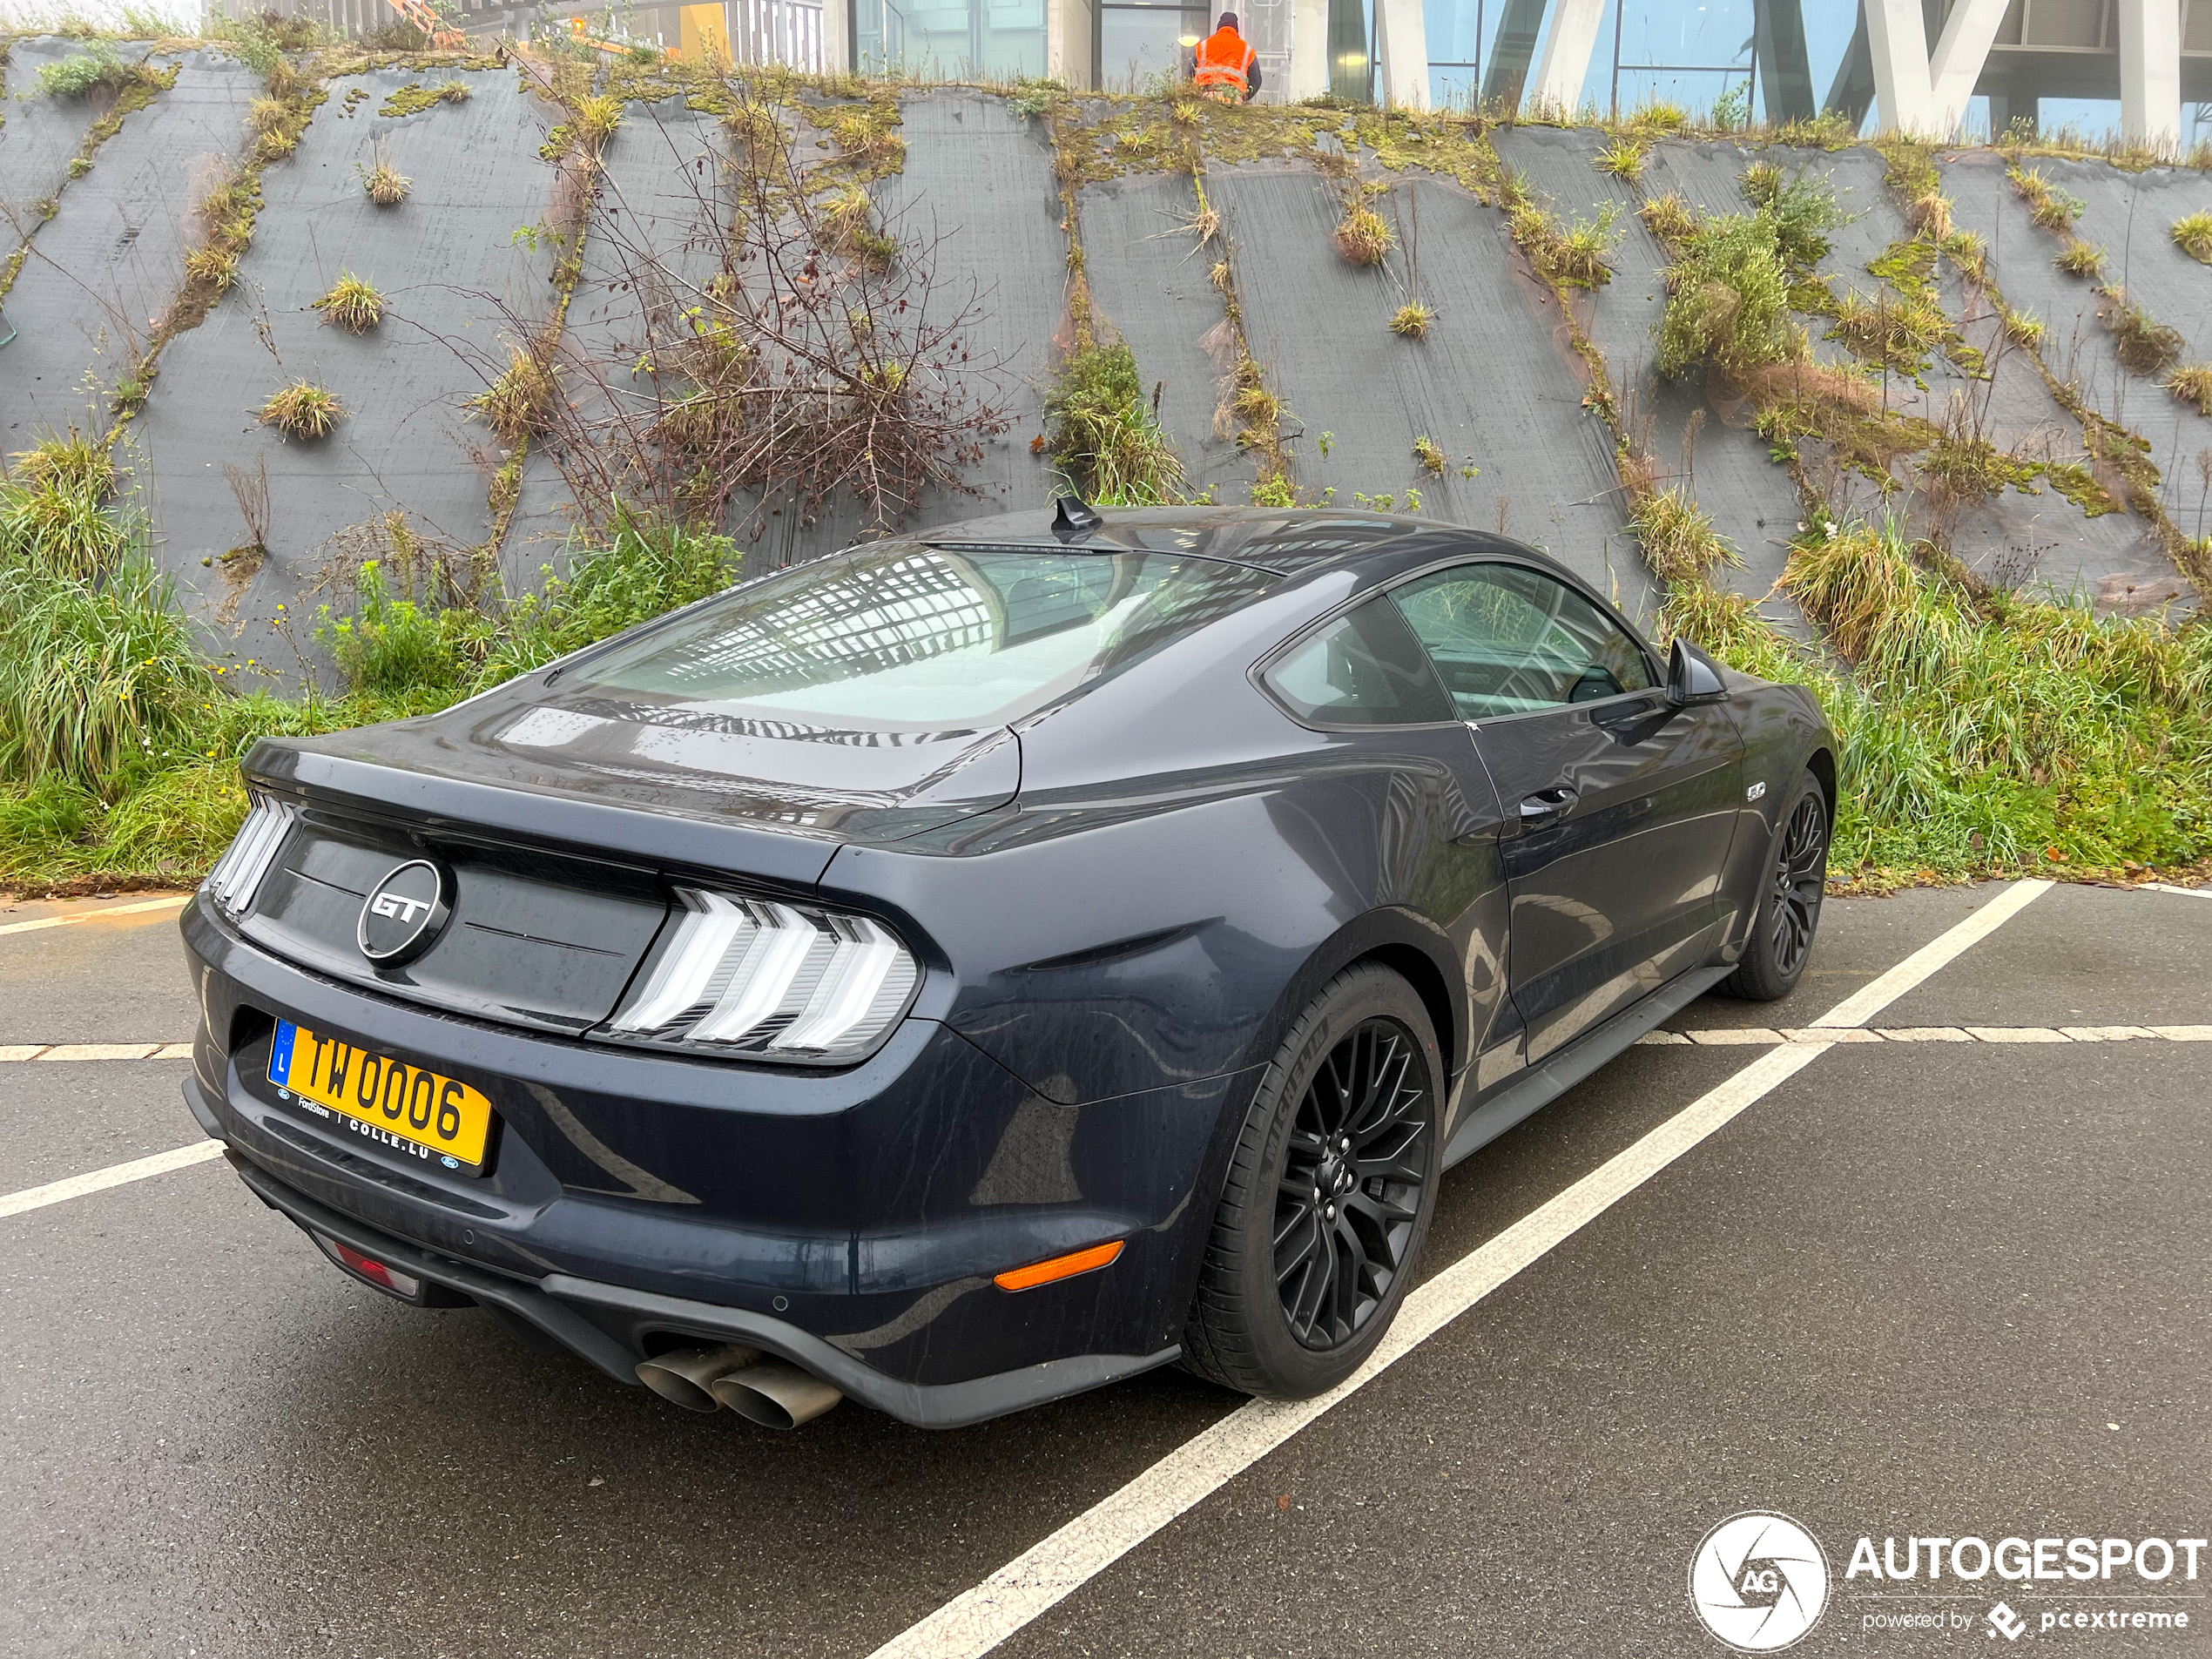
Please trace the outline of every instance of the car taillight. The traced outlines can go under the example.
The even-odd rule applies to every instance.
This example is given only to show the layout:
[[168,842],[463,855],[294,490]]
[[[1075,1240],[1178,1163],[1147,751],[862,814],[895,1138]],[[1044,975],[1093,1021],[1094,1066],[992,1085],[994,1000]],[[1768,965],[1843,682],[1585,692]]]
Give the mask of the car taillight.
[[224,914],[234,920],[244,915],[299,813],[298,806],[250,791],[251,808],[237,836],[206,878],[203,889]]
[[845,1063],[864,1056],[899,1020],[919,978],[918,964],[896,935],[872,919],[810,906],[678,887],[683,914],[649,971],[598,1035],[617,1040],[803,1063]]

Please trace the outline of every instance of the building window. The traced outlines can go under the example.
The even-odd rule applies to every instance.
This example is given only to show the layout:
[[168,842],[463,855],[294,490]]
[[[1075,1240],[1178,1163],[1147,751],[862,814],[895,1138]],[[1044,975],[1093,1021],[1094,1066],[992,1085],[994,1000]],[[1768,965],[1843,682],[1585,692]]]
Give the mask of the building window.
[[1157,0],[1106,0],[1101,10],[1098,69],[1100,91],[1139,91],[1185,78],[1194,44],[1210,32],[1211,19],[1204,7],[1193,8]]
[[856,67],[863,73],[907,73],[930,78],[1043,77],[1047,66],[1046,0],[952,0],[951,3],[926,4],[914,0],[854,0]]

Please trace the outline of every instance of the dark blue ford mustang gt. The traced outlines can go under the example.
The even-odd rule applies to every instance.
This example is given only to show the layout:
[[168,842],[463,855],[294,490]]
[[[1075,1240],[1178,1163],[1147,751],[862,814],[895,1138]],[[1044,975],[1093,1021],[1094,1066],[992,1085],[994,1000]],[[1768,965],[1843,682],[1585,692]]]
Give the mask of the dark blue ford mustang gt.
[[203,1017],[187,1102],[249,1186],[354,1277],[421,1305],[471,1304],[681,1403],[790,1426],[849,1395],[916,1425],[962,1425],[1173,1362],[1257,1395],[1310,1396],[1345,1378],[1380,1339],[1414,1276],[1441,1174],[1706,990],[1777,998],[1803,973],[1818,914],[1835,796],[1836,740],[1807,695],[1723,670],[1683,641],[1658,655],[1584,583],[1526,546],[1471,530],[1361,513],[1183,509],[1102,513],[1062,506],[879,543],[752,581],[430,718],[254,748],[252,814],[183,921]]

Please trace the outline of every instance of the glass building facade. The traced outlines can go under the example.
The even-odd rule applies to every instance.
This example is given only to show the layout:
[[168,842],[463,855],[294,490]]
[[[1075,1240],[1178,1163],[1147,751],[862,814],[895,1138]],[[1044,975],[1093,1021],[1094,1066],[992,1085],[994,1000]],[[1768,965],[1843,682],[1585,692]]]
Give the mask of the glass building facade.
[[852,15],[854,67],[863,73],[908,73],[932,78],[1042,77],[1048,73],[1047,0],[853,0]]

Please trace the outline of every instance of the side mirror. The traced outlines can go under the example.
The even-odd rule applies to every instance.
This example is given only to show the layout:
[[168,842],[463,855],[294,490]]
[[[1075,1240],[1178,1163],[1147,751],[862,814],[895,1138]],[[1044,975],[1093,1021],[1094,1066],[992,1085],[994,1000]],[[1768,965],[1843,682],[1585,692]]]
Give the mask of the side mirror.
[[1667,694],[1668,702],[1676,708],[1724,700],[1730,693],[1718,664],[1701,649],[1678,636],[1671,644]]

